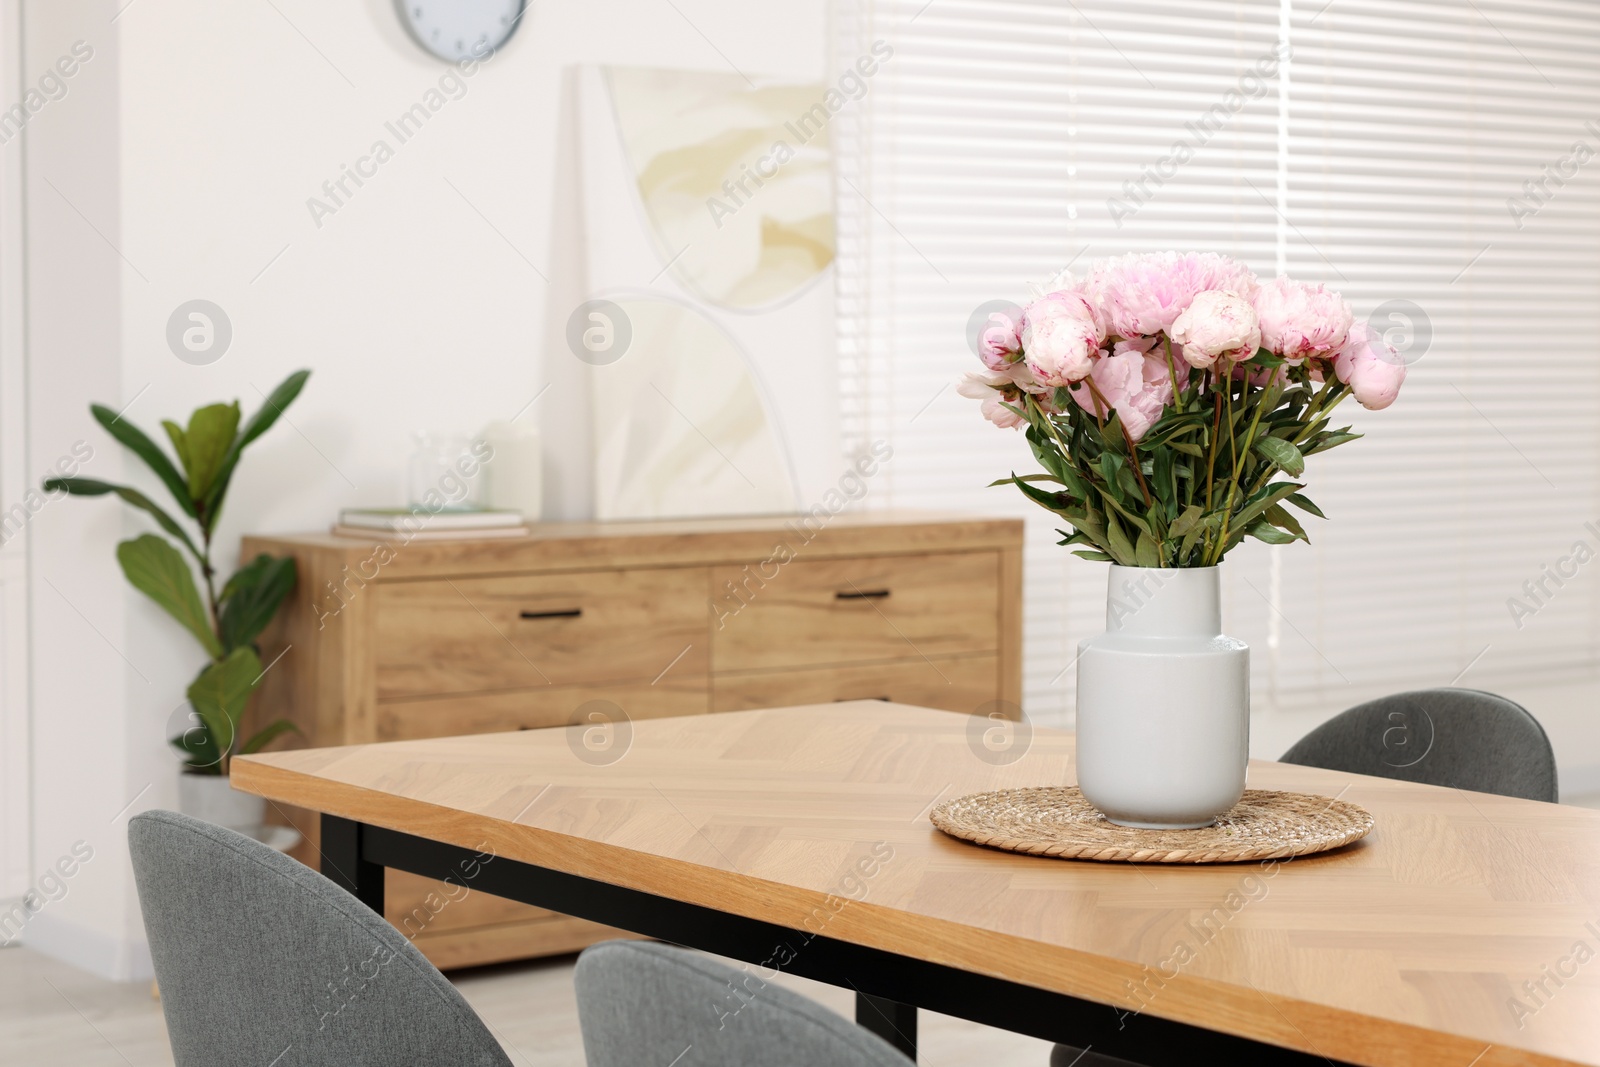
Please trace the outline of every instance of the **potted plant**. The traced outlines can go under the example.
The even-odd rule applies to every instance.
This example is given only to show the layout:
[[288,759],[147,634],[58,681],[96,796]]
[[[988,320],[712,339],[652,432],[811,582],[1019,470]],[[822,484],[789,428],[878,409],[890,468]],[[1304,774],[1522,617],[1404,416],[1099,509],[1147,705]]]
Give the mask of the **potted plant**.
[[[303,370],[288,376],[242,426],[239,402],[210,404],[193,411],[185,428],[165,419],[162,424],[176,457],[175,463],[150,437],[109,407],[91,405],[91,414],[110,435],[136,455],[165,486],[197,536],[138,489],[82,477],[47,479],[42,488],[80,496],[115,494],[147,515],[189,555],[189,559],[166,538],[150,532],[119,543],[116,557],[128,581],[167,612],[196,639],[208,659],[187,690],[191,726],[171,739],[186,764],[180,779],[180,806],[189,814],[241,830],[261,826],[264,800],[230,791],[227,774],[232,755],[253,752],[295,727],[287,719],[274,721],[246,739],[239,734],[248,699],[265,674],[255,642],[296,582],[295,560],[262,554],[245,564],[220,585],[212,560],[214,532],[243,449],[265,433],[299,394],[311,372]],[[201,584],[195,582],[190,559],[200,572]]]
[[1404,360],[1334,292],[1284,277],[1261,283],[1245,266],[1220,255],[1169,252],[1126,256],[1101,263],[1082,279],[1061,275],[1024,309],[992,315],[978,345],[985,371],[970,375],[961,388],[997,426],[1022,428],[1042,471],[1000,479],[1065,521],[1064,540],[1080,558],[1109,563],[1107,630],[1080,643],[1077,665],[1077,767],[1079,788],[1106,817],[1123,824],[1163,829],[1206,826],[1242,796],[1248,752],[1248,648],[1221,634],[1218,565],[1247,536],[1276,546],[1309,538],[1290,508],[1321,518],[1323,513],[1302,492],[1306,458],[1361,436],[1330,425],[1330,412],[1349,395],[1371,410],[1392,404],[1405,377]]

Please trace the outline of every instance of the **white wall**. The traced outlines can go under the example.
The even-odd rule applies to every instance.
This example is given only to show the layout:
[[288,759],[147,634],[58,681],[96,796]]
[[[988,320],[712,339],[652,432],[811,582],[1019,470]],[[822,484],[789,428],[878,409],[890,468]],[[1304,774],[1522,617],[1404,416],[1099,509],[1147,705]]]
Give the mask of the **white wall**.
[[[314,368],[304,397],[242,464],[219,535],[229,567],[241,532],[319,528],[341,506],[398,500],[414,429],[478,430],[487,420],[511,417],[573,358],[543,352],[547,321],[571,310],[549,305],[550,250],[562,68],[591,61],[725,71],[728,56],[744,70],[809,79],[823,74],[827,46],[825,0],[778,4],[706,0],[535,3],[511,41],[319,229],[305,202],[386,133],[382,126],[417,101],[445,70],[406,38],[390,2],[158,0],[108,3],[27,2],[28,65],[36,72],[83,38],[96,55],[28,126],[30,241],[30,469],[44,467],[81,437],[95,444],[91,476],[136,477],[85,413],[91,399],[129,408],[128,418],[149,429],[204,402],[238,397],[248,412],[290,370]],[[201,659],[190,638],[125,585],[111,555],[116,541],[146,526],[108,502],[54,501],[33,521],[35,867],[48,863],[80,837],[98,849],[65,898],[37,915],[24,939],[100,973],[131,978],[148,972],[117,811],[149,784],[131,810],[175,805],[175,763],[165,750],[165,722]],[[220,361],[200,368],[178,361],[164,339],[173,308],[195,297],[215,301],[232,319],[233,344]],[[564,453],[585,450],[588,442],[546,438],[555,459],[557,513],[575,508],[559,477]],[[563,410],[562,388],[552,388],[524,418],[540,423]],[[54,583],[103,636],[98,636],[46,583]],[[43,183],[48,177],[85,217]]]

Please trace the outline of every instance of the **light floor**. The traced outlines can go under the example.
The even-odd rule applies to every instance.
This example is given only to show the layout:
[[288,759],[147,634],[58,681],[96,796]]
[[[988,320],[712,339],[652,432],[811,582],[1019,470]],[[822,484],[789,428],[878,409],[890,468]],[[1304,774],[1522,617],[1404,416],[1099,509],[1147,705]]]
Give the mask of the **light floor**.
[[[173,1064],[158,1001],[153,1000],[149,983],[115,983],[96,978],[23,947],[0,950],[0,1061],[42,1067],[169,1067]],[[466,998],[481,1015],[517,1067],[581,1067],[583,1059],[572,981],[573,956],[550,960],[477,969],[451,975]],[[937,1067],[1047,1067],[1050,1047],[1047,1043],[924,1011],[919,1020],[921,1043],[919,1062]],[[778,981],[848,1016],[853,1013],[853,992],[783,975]]]

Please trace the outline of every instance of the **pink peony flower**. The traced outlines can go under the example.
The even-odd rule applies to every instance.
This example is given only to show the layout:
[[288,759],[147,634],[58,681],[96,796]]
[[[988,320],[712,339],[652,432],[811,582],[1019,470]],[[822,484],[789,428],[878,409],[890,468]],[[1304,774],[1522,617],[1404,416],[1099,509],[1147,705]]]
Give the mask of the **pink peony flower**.
[[1183,346],[1183,357],[1187,363],[1197,368],[1209,368],[1220,358],[1235,361],[1251,358],[1260,345],[1261,337],[1257,314],[1249,302],[1232,290],[1207,290],[1197,294],[1189,305],[1173,322],[1170,334],[1173,341]]
[[[1103,399],[1119,417],[1132,440],[1138,442],[1159,419],[1165,407],[1172,399],[1172,378],[1164,354],[1143,353],[1131,347],[1096,361],[1089,377],[1095,387],[1091,390],[1086,382],[1071,388],[1071,397],[1083,408],[1102,417],[1110,415],[1099,402]],[[1187,376],[1187,365],[1183,365],[1180,381]]]
[[1026,419],[1005,405],[1021,408],[1023,404],[1020,387],[1007,375],[970,372],[958,386],[958,393],[966,398],[981,400],[980,411],[987,420],[1001,428],[1017,428],[1026,424]]
[[981,361],[990,371],[1003,371],[1007,366],[1020,360],[1022,352],[1022,324],[1020,311],[995,311],[990,314],[988,321],[980,335],[978,347]]
[[1201,291],[1227,289],[1249,299],[1259,284],[1247,267],[1228,257],[1210,253],[1165,253],[1131,254],[1099,263],[1083,284],[1109,332],[1123,337],[1148,336],[1167,331]]
[[1350,386],[1353,396],[1362,406],[1371,410],[1382,410],[1394,402],[1405,379],[1406,369],[1402,358],[1395,348],[1387,343],[1381,334],[1364,323],[1357,323],[1349,329],[1346,342],[1333,358],[1333,369],[1338,380]]
[[1081,380],[1089,372],[1094,358],[1106,336],[1087,300],[1077,292],[1062,291],[1049,294],[1024,309],[1022,343],[1026,363],[1040,383],[1054,388]]
[[1280,277],[1260,286],[1252,301],[1260,324],[1261,345],[1296,364],[1308,356],[1327,356],[1342,348],[1354,318],[1350,306],[1342,297],[1319,284],[1313,285]]

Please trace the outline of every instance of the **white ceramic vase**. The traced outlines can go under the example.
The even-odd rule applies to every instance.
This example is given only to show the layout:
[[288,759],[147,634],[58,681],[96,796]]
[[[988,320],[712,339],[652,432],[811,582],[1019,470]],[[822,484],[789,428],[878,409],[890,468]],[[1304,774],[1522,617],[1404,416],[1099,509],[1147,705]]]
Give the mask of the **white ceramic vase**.
[[252,836],[258,835],[264,822],[266,801],[263,797],[232,790],[229,776],[198,774],[183,772],[179,776],[179,809],[184,814]]
[[1219,568],[1158,569],[1109,566],[1106,632],[1081,641],[1077,666],[1076,762],[1078,783],[1087,799],[1113,822],[1133,827],[1159,829],[1197,828],[1211,824],[1239,800],[1245,787],[1249,721],[1248,646],[1221,633]]

